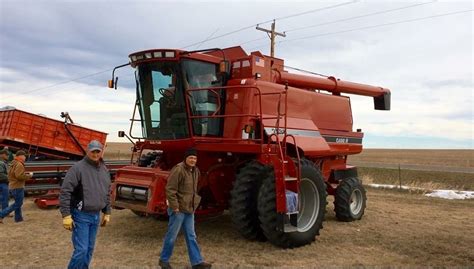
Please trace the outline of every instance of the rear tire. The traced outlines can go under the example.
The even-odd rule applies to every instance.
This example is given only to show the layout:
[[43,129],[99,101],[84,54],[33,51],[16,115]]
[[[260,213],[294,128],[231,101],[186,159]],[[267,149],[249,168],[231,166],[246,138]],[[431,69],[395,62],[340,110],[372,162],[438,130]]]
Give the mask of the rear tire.
[[257,205],[259,188],[260,188],[262,180],[268,173],[268,168],[256,161],[251,161],[242,168],[240,170],[236,176],[231,193],[230,206],[230,212],[234,226],[243,237],[252,240],[265,240],[258,216],[258,210]]
[[361,183],[358,178],[353,177],[342,180],[336,190],[334,204],[334,210],[336,214],[337,219],[341,221],[349,222],[361,219],[364,214],[365,209],[366,205],[366,191]]
[[316,191],[300,191],[299,197],[300,201],[300,211],[298,215],[298,228],[296,232],[286,233],[277,229],[278,221],[278,214],[276,210],[276,203],[275,180],[273,169],[264,180],[259,192],[258,205],[259,217],[264,234],[272,244],[285,248],[294,248],[312,243],[323,227],[322,225],[326,211],[327,199],[326,185],[320,172],[310,160],[301,159],[301,177],[300,186],[308,190],[314,189]]

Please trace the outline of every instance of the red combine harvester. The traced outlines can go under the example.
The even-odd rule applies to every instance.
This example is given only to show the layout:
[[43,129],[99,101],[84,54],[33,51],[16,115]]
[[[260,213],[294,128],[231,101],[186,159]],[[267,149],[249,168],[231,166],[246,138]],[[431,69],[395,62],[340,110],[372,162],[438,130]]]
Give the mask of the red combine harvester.
[[[64,118],[64,122],[20,110],[10,107],[0,109],[0,147],[8,146],[10,151],[15,152],[23,148],[28,153],[28,157],[25,167],[27,172],[33,172],[33,178],[26,182],[25,191],[28,193],[41,193],[48,192],[45,196],[38,197],[35,201],[39,207],[44,208],[57,205],[60,182],[69,168],[77,161],[84,157],[88,143],[92,140],[97,140],[105,144],[107,134],[102,132],[79,126],[74,123],[67,112],[61,113],[61,117]],[[128,161],[107,161],[107,166],[111,172],[113,177],[117,169],[131,163]]]
[[[286,71],[283,60],[254,52],[249,55],[241,47],[188,51],[169,49],[154,49],[130,54],[130,62],[115,68],[109,83],[110,88],[117,88],[116,69],[130,64],[136,71],[137,98],[129,135],[139,140],[133,150],[141,156],[137,164],[119,169],[113,187],[113,207],[121,209],[130,209],[139,215],[166,216],[165,186],[170,169],[183,159],[183,152],[190,147],[198,149],[198,165],[201,171],[199,190],[202,200],[195,214],[203,216],[219,214],[228,208],[236,228],[246,239],[269,240],[272,244],[285,248],[297,247],[311,243],[319,233],[325,216],[328,194],[335,196],[334,209],[339,220],[352,221],[360,219],[364,213],[366,202],[365,190],[357,176],[356,167],[347,164],[347,155],[361,153],[363,134],[360,129],[354,132],[350,99],[345,93],[373,97],[376,110],[390,110],[390,93],[388,89],[340,80],[332,77],[292,74]],[[133,125],[140,122],[142,137],[134,137]],[[139,119],[135,115],[138,109]]]

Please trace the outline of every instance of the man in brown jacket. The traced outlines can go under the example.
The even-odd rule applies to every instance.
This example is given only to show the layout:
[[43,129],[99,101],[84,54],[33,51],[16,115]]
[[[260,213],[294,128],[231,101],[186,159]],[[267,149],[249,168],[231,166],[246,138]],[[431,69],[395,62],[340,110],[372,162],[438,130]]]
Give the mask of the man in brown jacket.
[[200,268],[211,268],[211,264],[204,262],[198,245],[196,240],[196,236],[194,226],[194,212],[198,206],[200,201],[200,197],[197,193],[197,187],[200,174],[199,170],[196,166],[197,158],[197,153],[195,149],[189,149],[185,152],[184,161],[174,166],[169,175],[166,187],[166,194],[167,198],[169,219],[168,230],[165,236],[159,262],[162,269],[171,269],[169,261],[171,257],[176,239],[179,232],[182,229],[184,233],[190,261],[193,269]]
[[24,191],[25,181],[32,177],[32,173],[25,173],[25,168],[24,164],[26,157],[26,153],[20,149],[16,154],[15,158],[10,165],[8,173],[9,186],[10,192],[14,199],[14,203],[1,211],[0,212],[0,223],[3,223],[3,218],[15,210],[15,215],[14,219],[16,223],[23,221],[22,213],[21,208],[23,204],[24,195]]

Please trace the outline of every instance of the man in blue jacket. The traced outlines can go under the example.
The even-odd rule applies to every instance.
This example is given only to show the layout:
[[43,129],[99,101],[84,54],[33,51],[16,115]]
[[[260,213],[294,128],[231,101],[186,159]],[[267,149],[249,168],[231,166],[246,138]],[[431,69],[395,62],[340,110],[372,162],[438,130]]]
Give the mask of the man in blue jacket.
[[9,183],[8,178],[8,162],[7,164],[8,157],[8,153],[7,149],[3,148],[5,149],[0,150],[0,209],[3,210],[7,208],[8,206],[9,197],[8,184]]
[[[79,269],[88,268],[92,258],[99,223],[104,227],[110,220],[111,209],[109,195],[111,182],[109,173],[101,157],[102,156],[103,146],[99,141],[94,140],[89,143],[87,150],[87,154],[83,159],[72,166],[68,171],[62,184],[60,194],[60,209],[63,219],[63,225],[65,229],[72,231],[72,241],[74,249],[68,268],[69,269]],[[102,210],[102,218],[99,217]]]

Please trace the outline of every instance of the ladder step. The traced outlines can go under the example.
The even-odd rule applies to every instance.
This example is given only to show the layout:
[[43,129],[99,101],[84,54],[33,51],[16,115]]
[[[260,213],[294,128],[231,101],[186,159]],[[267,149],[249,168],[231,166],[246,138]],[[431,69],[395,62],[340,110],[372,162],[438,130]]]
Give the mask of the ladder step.
[[295,177],[285,176],[285,181],[296,181],[297,179],[297,177]]

